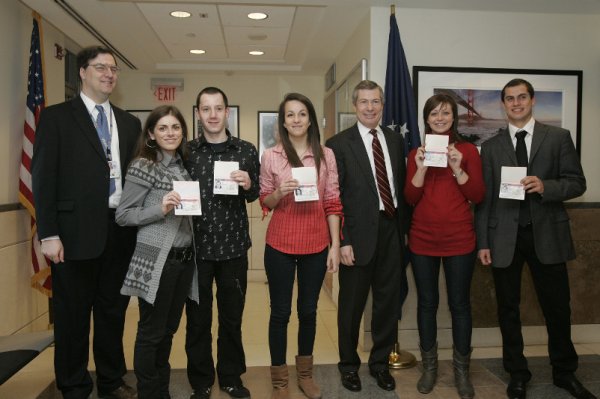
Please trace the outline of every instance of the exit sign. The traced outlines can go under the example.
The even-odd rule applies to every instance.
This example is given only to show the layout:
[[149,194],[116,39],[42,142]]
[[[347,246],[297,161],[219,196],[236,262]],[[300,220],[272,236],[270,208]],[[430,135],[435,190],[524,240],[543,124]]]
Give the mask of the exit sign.
[[175,97],[176,87],[174,86],[157,86],[154,92],[154,95],[156,99],[160,102],[171,102],[175,101]]

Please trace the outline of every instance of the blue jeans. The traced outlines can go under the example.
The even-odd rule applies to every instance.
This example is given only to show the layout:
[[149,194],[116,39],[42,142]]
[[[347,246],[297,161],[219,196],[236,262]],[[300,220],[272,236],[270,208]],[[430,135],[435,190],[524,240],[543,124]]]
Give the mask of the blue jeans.
[[437,311],[439,303],[439,280],[440,262],[443,264],[449,305],[452,319],[452,333],[454,346],[459,353],[465,355],[469,353],[471,347],[472,321],[470,298],[470,288],[474,268],[476,253],[474,251],[468,254],[445,257],[438,257],[413,254],[412,260],[413,272],[416,284],[418,297],[418,309],[417,318],[421,349],[428,352],[434,345],[437,340]]
[[316,330],[316,316],[318,299],[326,271],[327,248],[318,253],[303,255],[286,254],[266,245],[264,259],[265,268],[269,286],[271,312],[269,324],[269,346],[271,354],[271,365],[276,366],[286,364],[287,334],[287,328],[291,312],[291,305],[294,281],[297,273],[298,279],[298,288],[297,309],[299,322],[298,341],[298,356],[312,356]]

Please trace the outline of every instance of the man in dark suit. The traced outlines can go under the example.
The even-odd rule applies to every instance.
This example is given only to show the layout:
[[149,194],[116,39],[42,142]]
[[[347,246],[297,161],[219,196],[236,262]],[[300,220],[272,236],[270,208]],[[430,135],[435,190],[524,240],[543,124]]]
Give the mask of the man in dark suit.
[[122,340],[125,316],[129,298],[119,293],[135,244],[135,228],[119,227],[114,221],[115,209],[119,203],[126,169],[133,156],[134,148],[141,131],[140,120],[109,103],[109,97],[116,85],[119,69],[111,51],[101,47],[88,47],[79,52],[77,59],[82,92],[73,100],[49,107],[42,112],[37,130],[32,163],[32,178],[38,230],[42,251],[52,262],[53,296],[55,339],[55,371],[57,385],[65,398],[88,398],[94,386],[87,368],[89,347],[90,317],[93,308],[94,333],[93,350],[96,368],[98,393],[101,398],[136,398],[135,390],[123,382],[126,371]]
[[[524,354],[519,309],[522,268],[525,260],[529,266],[538,298],[545,318],[549,337],[548,349],[553,371],[554,384],[569,391],[575,398],[594,398],[573,375],[578,365],[578,358],[571,339],[570,308],[570,294],[566,262],[575,258],[568,215],[562,202],[582,195],[586,189],[586,181],[569,131],[537,122],[532,115],[535,99],[533,85],[522,79],[513,79],[502,89],[501,98],[509,124],[494,137],[483,144],[481,154],[486,191],[486,197],[476,210],[476,226],[479,258],[483,265],[491,265],[496,291],[499,322],[503,340],[503,364],[510,377],[507,392],[509,398],[526,398],[526,383],[532,378]],[[502,169],[504,167],[527,166],[526,177],[521,180],[526,193],[524,201],[499,198]]]
[[361,382],[357,373],[361,362],[357,352],[360,323],[368,295],[372,289],[373,307],[371,329],[373,344],[369,360],[369,371],[382,389],[391,390],[395,389],[395,382],[388,370],[388,356],[397,340],[397,316],[398,312],[404,236],[408,222],[408,211],[402,196],[405,178],[405,159],[403,137],[386,128],[379,125],[382,115],[384,98],[382,88],[374,82],[366,80],[359,83],[354,90],[352,99],[358,120],[357,124],[331,138],[326,144],[335,152],[338,169],[341,198],[344,209],[343,237],[341,243],[341,265],[339,270],[338,331],[340,360],[338,364],[343,386],[352,391],[361,391]]

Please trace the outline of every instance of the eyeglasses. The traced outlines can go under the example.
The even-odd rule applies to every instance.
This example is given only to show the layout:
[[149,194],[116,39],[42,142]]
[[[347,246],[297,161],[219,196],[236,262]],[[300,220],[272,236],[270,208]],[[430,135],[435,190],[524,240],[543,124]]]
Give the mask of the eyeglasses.
[[118,66],[114,65],[110,65],[99,63],[95,64],[91,64],[87,65],[90,66],[94,68],[97,72],[102,73],[106,73],[109,69],[113,74],[117,74],[121,69]]

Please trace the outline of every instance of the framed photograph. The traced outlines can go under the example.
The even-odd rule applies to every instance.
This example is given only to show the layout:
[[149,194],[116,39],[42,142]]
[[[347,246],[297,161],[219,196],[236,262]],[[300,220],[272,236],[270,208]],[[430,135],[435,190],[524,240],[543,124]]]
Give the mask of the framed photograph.
[[328,91],[334,84],[336,80],[336,65],[334,62],[328,70],[325,75],[325,91]]
[[[239,138],[239,106],[233,105],[229,105],[229,115],[227,121],[226,127],[232,135]],[[202,132],[202,126],[200,122],[197,118],[197,108],[195,104],[193,107],[193,138],[199,137]]]
[[143,129],[146,120],[152,110],[127,110],[127,112],[138,118],[140,121]]
[[258,111],[258,132],[259,154],[259,159],[262,159],[262,155],[265,150],[275,146],[279,140],[278,125],[278,113],[274,111]]
[[498,133],[500,128],[506,127],[507,121],[501,99],[501,90],[506,83],[515,78],[523,78],[534,86],[536,103],[532,114],[536,120],[546,124],[562,127],[570,131],[573,141],[579,154],[581,145],[581,110],[582,88],[582,71],[572,70],[550,70],[442,67],[413,66],[413,82],[419,115],[420,132],[424,132],[423,119],[421,113],[426,100],[433,94],[444,93],[451,95],[458,103],[459,133],[478,146]]
[[354,125],[357,121],[356,113],[352,112],[338,112],[338,119],[337,132],[340,132]]

